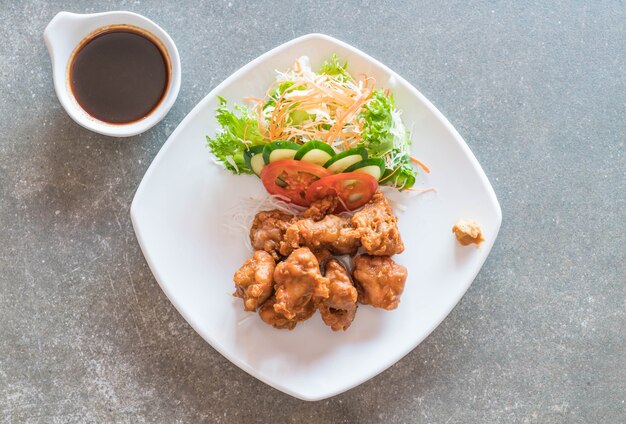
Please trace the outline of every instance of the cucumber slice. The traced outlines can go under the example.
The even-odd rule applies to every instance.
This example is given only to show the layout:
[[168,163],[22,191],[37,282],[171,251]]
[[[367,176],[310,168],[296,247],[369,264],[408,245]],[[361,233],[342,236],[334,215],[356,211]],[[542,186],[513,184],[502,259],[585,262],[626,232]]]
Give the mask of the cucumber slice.
[[385,171],[385,161],[381,158],[370,158],[361,161],[347,168],[344,172],[363,172],[368,174],[374,177],[376,181],[380,180],[383,175]]
[[310,141],[300,147],[300,148],[293,159],[317,164],[321,166],[323,165],[335,156],[335,150],[329,145],[320,141]]
[[333,173],[341,173],[347,168],[357,163],[367,159],[367,151],[363,148],[353,148],[337,154],[328,161],[323,166]]
[[297,143],[286,141],[275,141],[265,144],[263,152],[263,159],[266,164],[280,160],[289,159],[293,159],[297,152],[301,146]]
[[244,159],[248,167],[258,176],[260,176],[260,171],[264,168],[265,164],[262,153],[264,148],[261,144],[260,146],[253,146],[246,150],[244,150]]

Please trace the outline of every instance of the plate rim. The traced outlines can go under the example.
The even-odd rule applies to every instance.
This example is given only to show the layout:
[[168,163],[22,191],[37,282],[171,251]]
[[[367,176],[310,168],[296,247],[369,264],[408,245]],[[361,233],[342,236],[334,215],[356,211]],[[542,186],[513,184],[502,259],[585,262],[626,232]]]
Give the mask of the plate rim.
[[[404,78],[381,62],[348,43],[322,33],[310,33],[290,40],[260,55],[230,75],[203,97],[182,120],[163,145],[150,164],[136,190],[130,208],[131,220],[135,234],[143,255],[155,279],[166,296],[178,312],[200,337],[232,363],[253,377],[274,388],[293,397],[306,401],[318,401],[338,395],[368,381],[401,360],[418,346],[443,322],[465,294],[482,268],[491,251],[499,233],[502,221],[502,211],[493,188],[480,164],[463,138],[442,113],[418,90]],[[453,137],[478,174],[479,179],[488,197],[490,206],[496,213],[496,219],[494,236],[486,243],[487,253],[480,264],[473,273],[469,284],[454,300],[444,314],[426,331],[424,336],[418,339],[392,360],[383,361],[380,365],[371,369],[365,376],[354,383],[316,395],[296,392],[281,384],[267,379],[255,369],[238,358],[228,354],[221,344],[211,335],[199,331],[198,325],[184,310],[178,303],[165,283],[150,255],[146,254],[146,244],[141,227],[138,223],[137,206],[147,185],[159,162],[173,144],[179,133],[200,111],[205,103],[223,88],[271,55],[291,47],[295,44],[315,39],[319,39],[339,46],[360,55],[404,84],[412,95],[418,98],[426,107],[445,127]]]

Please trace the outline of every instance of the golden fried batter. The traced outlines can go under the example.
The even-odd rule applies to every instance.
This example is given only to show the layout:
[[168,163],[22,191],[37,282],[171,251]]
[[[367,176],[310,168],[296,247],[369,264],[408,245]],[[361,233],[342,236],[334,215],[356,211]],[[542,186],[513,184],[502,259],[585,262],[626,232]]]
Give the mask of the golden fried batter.
[[292,319],[307,310],[309,303],[328,296],[327,280],[321,275],[318,261],[309,248],[301,248],[294,251],[285,261],[278,264],[275,269],[274,274],[276,302],[273,307],[276,312],[288,319]]
[[330,251],[326,249],[322,248],[318,249],[312,251],[318,261],[318,263],[322,264],[325,261],[329,259],[332,255]]
[[466,246],[473,243],[478,245],[485,240],[482,234],[482,231],[479,225],[476,221],[469,219],[461,219],[456,222],[452,228],[452,232],[455,234],[456,238],[461,245]]
[[307,246],[313,250],[326,249],[332,253],[341,255],[346,254],[355,254],[360,245],[358,234],[352,227],[350,218],[337,215],[328,215],[318,222],[311,219],[303,219],[296,221],[291,225],[287,229],[284,236],[284,243],[281,244],[280,251],[281,255],[288,255],[292,250],[302,246]]
[[257,213],[253,221],[250,233],[250,238],[253,249],[264,250],[272,255],[277,260],[281,259],[278,253],[280,245],[283,240],[286,229],[297,219],[294,215],[290,215],[277,210],[265,211]]
[[365,304],[369,304],[375,307],[391,310],[395,309],[399,305],[401,293],[402,294],[407,276],[407,269],[403,266],[396,263],[388,256],[379,256],[361,255],[355,258],[355,267],[353,273],[353,277],[357,285],[358,295],[358,302]]
[[359,234],[361,243],[368,254],[375,255],[391,255],[403,252],[404,247],[397,224],[397,218],[392,212],[388,202],[382,192],[377,191],[369,202],[365,205],[361,211],[355,213],[351,220],[354,227]]
[[292,319],[288,319],[281,313],[275,311],[274,307],[276,299],[273,296],[265,302],[259,309],[259,315],[262,320],[275,328],[292,330],[298,322],[304,321],[310,318],[315,313],[315,307],[313,302],[307,303],[305,308]]
[[317,304],[323,320],[326,325],[330,326],[333,331],[346,330],[351,324],[355,317],[357,306],[357,290],[353,285],[349,275],[343,265],[337,260],[331,259],[326,264],[325,276],[328,280],[329,298],[319,300]]
[[244,309],[247,311],[255,311],[259,305],[269,298],[272,293],[273,287],[273,275],[275,268],[275,262],[270,254],[262,250],[256,250],[253,255],[252,258],[248,259],[234,275],[234,279],[236,290],[233,295],[243,299],[244,303]]
[[337,209],[339,202],[337,196],[329,196],[322,199],[316,201],[311,204],[307,210],[302,213],[302,218],[309,218],[315,220],[320,220]]

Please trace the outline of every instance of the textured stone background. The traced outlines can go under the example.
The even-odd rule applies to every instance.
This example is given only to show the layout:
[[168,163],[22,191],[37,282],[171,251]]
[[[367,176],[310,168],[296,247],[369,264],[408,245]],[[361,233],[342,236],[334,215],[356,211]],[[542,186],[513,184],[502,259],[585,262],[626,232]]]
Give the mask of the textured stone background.
[[[0,415],[5,422],[303,422],[468,423],[473,422],[626,423],[626,164],[624,154],[626,131],[626,6],[623,1],[604,1],[452,2],[341,1],[323,3],[221,1],[209,3],[164,0],[124,2],[2,2],[0,6],[0,258]],[[154,155],[185,114],[215,85],[257,55],[296,36],[321,31],[351,43],[392,67],[421,90],[451,121],[467,141],[490,178],[502,206],[504,218],[500,236],[486,264],[465,297],[436,331],[406,358],[376,378],[344,394],[318,403],[301,402],[266,386],[229,363],[201,339],[174,310],[154,280],[142,256],[130,225],[129,208],[133,193]],[[49,59],[42,38],[43,28],[58,11],[90,12],[125,9],[145,14],[163,26],[178,44],[184,73],[179,99],[166,119],[144,135],[129,139],[110,139],[81,129],[62,111],[53,91]]]

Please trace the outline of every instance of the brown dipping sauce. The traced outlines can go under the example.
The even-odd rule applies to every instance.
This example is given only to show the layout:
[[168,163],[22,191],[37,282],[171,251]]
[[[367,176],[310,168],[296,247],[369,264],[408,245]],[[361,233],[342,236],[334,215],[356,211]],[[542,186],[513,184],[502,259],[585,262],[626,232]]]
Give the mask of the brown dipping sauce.
[[168,88],[170,81],[170,66],[168,57],[160,43],[138,28],[127,26],[114,26],[102,30],[87,38],[77,50],[72,59],[69,73],[70,87],[79,105],[89,114],[99,120],[114,124],[122,124],[134,122],[146,117],[160,104]]

